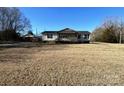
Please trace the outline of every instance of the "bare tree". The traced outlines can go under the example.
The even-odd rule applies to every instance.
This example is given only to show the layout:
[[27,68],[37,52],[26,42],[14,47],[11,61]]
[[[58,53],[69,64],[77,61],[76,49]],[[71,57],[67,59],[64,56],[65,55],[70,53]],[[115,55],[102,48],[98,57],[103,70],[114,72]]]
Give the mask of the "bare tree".
[[124,23],[122,19],[123,18],[120,18],[119,27],[119,43],[121,44],[123,39],[124,27]]
[[98,28],[100,29],[95,29],[95,31],[93,31],[95,37],[97,37],[97,41],[101,41],[115,43],[122,43],[123,39],[123,36],[122,36],[124,32],[124,22],[122,21],[123,20],[118,17],[109,17],[107,18],[106,19],[103,23],[101,27]]
[[7,31],[5,30],[10,31],[17,33],[21,33],[22,34],[26,31],[27,32],[31,30],[31,25],[29,19],[26,18],[21,12],[18,8],[7,8],[1,7],[0,10],[0,31]]
[[0,8],[0,24],[1,30],[10,29],[14,30],[18,32],[28,30],[26,29],[31,29],[31,25],[29,19],[28,19],[22,14],[18,8]]
[[9,14],[8,8],[1,7],[0,10],[0,29],[1,31],[5,30],[6,26],[6,25],[8,22],[7,23],[8,19],[8,15],[9,17],[8,12]]
[[[111,18],[107,18],[103,25],[103,27],[104,27],[106,31],[108,31],[109,34],[110,32],[111,37],[115,37],[117,43],[119,41],[118,34],[119,36],[119,31],[118,27],[119,21],[118,23],[118,18],[113,17],[115,18],[113,18],[112,16]],[[111,38],[110,37],[110,39],[111,39]]]

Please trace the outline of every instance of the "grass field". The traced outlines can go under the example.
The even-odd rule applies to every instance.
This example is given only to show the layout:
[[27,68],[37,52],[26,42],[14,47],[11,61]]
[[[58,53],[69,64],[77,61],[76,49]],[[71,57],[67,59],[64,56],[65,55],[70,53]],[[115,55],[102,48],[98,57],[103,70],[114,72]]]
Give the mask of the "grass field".
[[0,49],[0,85],[124,85],[124,45],[122,44],[113,44],[99,43],[97,44],[73,44],[53,45],[44,45],[40,47],[18,48],[12,48]]

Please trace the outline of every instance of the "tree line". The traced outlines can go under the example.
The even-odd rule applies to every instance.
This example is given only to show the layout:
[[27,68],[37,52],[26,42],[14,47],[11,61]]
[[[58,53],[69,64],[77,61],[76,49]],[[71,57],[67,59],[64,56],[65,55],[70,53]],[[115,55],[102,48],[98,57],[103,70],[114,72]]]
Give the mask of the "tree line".
[[91,40],[94,41],[101,42],[116,43],[124,43],[124,21],[120,18],[116,17],[118,18],[112,17],[111,19],[110,17],[106,19],[105,20],[102,25],[98,27],[92,32],[91,36]]
[[1,7],[0,10],[0,40],[5,41],[3,40],[7,41],[14,40],[12,41],[20,40],[20,36],[26,32],[31,30],[31,27],[30,20],[26,17],[24,15],[19,9],[20,8],[17,8],[13,7],[15,8],[5,7]]

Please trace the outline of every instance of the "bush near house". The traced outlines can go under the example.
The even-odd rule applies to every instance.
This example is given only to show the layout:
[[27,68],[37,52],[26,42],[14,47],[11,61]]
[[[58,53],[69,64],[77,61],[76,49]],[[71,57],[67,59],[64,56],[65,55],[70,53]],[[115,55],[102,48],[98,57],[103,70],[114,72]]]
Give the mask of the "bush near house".
[[19,41],[20,39],[20,34],[16,33],[16,31],[12,30],[7,30],[3,31],[0,31],[0,40],[3,41]]

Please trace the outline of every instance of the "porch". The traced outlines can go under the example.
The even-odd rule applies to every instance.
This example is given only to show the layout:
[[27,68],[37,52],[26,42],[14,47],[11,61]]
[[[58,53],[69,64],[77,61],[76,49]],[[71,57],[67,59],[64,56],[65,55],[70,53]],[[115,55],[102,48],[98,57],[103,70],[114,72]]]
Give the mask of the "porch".
[[79,35],[75,33],[62,33],[58,35],[58,41],[69,42],[77,42],[78,40]]

